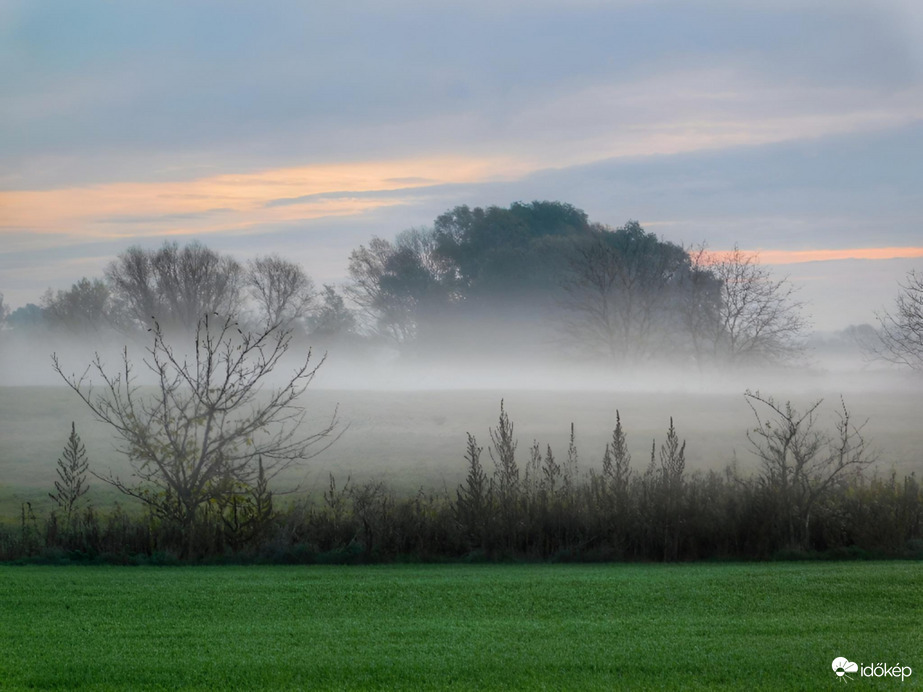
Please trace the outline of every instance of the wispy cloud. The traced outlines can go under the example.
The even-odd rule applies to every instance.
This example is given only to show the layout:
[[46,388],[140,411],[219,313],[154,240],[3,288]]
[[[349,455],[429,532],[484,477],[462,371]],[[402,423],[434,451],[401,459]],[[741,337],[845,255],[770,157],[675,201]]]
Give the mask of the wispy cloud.
[[776,82],[744,66],[671,71],[629,82],[602,82],[557,95],[553,98],[515,109],[506,115],[506,142],[495,144],[532,157],[538,168],[553,165],[579,165],[610,158],[672,155],[707,150],[729,149],[898,128],[923,120],[923,87],[914,86],[886,92],[870,86],[826,87]]
[[356,199],[385,199],[391,197],[407,197],[409,193],[423,191],[437,186],[428,185],[424,186],[414,185],[409,187],[386,189],[364,190],[348,190],[310,194],[291,198],[281,198],[268,201],[265,206],[270,207],[286,206],[315,203],[321,200],[328,200],[337,199],[341,200]]
[[800,251],[783,251],[779,250],[763,251],[756,251],[761,263],[773,265],[778,264],[795,264],[800,263],[858,259],[863,260],[881,260],[923,258],[923,247],[866,247],[864,248],[838,249],[833,250],[827,249]]
[[480,182],[521,175],[524,168],[508,160],[455,157],[326,165],[270,170],[250,174],[216,176],[186,181],[145,183],[118,183],[61,189],[0,192],[0,206],[7,231],[39,233],[71,234],[86,239],[238,231],[265,225],[332,216],[357,215],[378,208],[404,204],[404,197],[432,186],[430,181],[445,184]]

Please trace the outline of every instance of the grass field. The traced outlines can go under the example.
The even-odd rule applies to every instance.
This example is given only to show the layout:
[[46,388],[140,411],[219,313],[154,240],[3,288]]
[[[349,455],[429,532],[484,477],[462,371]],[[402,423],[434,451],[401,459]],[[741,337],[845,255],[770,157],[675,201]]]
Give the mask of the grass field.
[[[0,569],[0,688],[168,689],[356,689],[827,689],[839,686],[830,662],[839,655],[861,664],[901,664],[915,671],[902,685],[918,687],[923,673],[923,576],[919,563],[888,563],[680,565],[439,566],[139,568],[91,567],[8,567]],[[852,675],[858,689],[891,689],[901,681]]]

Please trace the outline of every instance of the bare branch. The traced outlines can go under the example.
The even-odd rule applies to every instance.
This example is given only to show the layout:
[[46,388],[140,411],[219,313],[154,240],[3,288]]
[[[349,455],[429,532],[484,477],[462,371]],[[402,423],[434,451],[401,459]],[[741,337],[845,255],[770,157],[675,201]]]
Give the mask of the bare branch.
[[[306,434],[302,431],[305,412],[299,401],[325,359],[313,364],[310,353],[275,390],[262,387],[288,352],[291,334],[285,329],[269,329],[255,333],[243,332],[231,318],[210,314],[198,321],[192,353],[179,352],[156,321],[153,328],[153,342],[143,362],[156,381],[153,387],[141,387],[132,371],[132,362],[125,348],[121,370],[112,375],[97,355],[82,375],[65,375],[57,355],[53,356],[54,369],[99,419],[113,427],[132,466],[134,481],[124,481],[116,477],[98,477],[125,493],[150,505],[157,513],[189,529],[202,506],[242,487],[250,487],[262,477],[264,482],[298,462],[311,458],[338,439],[336,410],[326,425]],[[102,382],[94,389],[91,374]]]
[[880,325],[880,343],[872,348],[873,355],[893,363],[906,366],[918,371],[923,371],[923,274],[912,270],[907,276],[905,283],[900,284],[901,292],[898,296],[893,314],[885,311],[877,315]]
[[835,436],[817,429],[817,414],[824,400],[817,400],[800,413],[788,402],[782,404],[757,392],[746,391],[745,396],[758,425],[746,434],[752,450],[762,462],[761,482],[777,506],[778,516],[792,546],[803,547],[807,545],[812,514],[827,494],[838,482],[868,467],[873,461],[862,433],[863,424],[856,427],[842,398]]
[[720,296],[718,319],[702,324],[713,357],[721,359],[725,358],[735,363],[785,360],[802,352],[804,348],[801,338],[808,324],[802,313],[803,303],[796,298],[796,290],[786,278],[774,279],[769,271],[759,265],[757,255],[743,253],[736,245],[733,251],[725,254],[703,252],[698,259],[700,265],[708,269],[720,282]]
[[306,318],[314,304],[316,292],[313,282],[299,265],[285,260],[277,255],[270,255],[263,257],[259,257],[247,263],[246,280],[251,296],[258,305],[262,324],[267,327],[276,326],[288,328],[295,322]]

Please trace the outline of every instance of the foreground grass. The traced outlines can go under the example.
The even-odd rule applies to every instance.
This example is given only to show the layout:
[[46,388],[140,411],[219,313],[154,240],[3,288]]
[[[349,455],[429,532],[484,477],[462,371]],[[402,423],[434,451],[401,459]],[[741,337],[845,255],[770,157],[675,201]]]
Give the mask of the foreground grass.
[[[858,662],[911,665],[915,673],[902,684],[916,686],[923,675],[923,570],[919,562],[817,564],[533,566],[216,567],[212,568],[0,567],[0,687],[127,689],[177,688],[240,689],[297,688],[619,689],[710,688],[821,689],[838,684],[829,663],[839,655]],[[856,678],[861,687],[891,688],[899,680]]]

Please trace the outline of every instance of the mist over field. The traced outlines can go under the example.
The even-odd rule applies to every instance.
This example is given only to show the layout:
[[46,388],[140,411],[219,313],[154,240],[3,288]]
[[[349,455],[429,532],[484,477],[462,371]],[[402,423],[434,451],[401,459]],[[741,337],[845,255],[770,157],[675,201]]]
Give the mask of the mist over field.
[[[496,425],[501,399],[514,424],[522,462],[534,440],[564,455],[573,422],[584,476],[599,464],[620,413],[636,468],[646,465],[652,440],[661,441],[671,420],[685,443],[688,472],[724,471],[730,464],[749,474],[759,467],[746,436],[755,421],[742,393],[751,389],[802,407],[824,398],[818,425],[827,430],[835,423],[841,396],[862,428],[877,457],[874,474],[909,473],[919,471],[919,413],[923,408],[919,379],[886,364],[871,362],[856,349],[806,353],[801,364],[704,368],[652,362],[621,368],[545,353],[442,357],[418,351],[412,358],[387,348],[361,354],[333,350],[311,352],[313,365],[326,356],[310,386],[297,402],[307,410],[306,429],[317,428],[338,409],[340,439],[321,455],[290,469],[272,482],[275,490],[319,496],[332,474],[341,482],[386,481],[396,492],[411,494],[421,489],[454,491],[465,477],[465,434],[470,432],[485,444]],[[20,499],[31,499],[37,507],[52,507],[46,491],[55,481],[55,467],[73,420],[86,446],[92,471],[106,476],[131,473],[112,428],[99,422],[52,368],[51,354],[58,354],[64,374],[81,376],[97,353],[110,373],[122,368],[123,346],[113,333],[104,341],[54,334],[38,343],[8,338],[0,372],[0,457],[3,461],[0,503],[11,515]],[[150,335],[146,332],[127,341],[128,355],[143,392],[153,394],[155,379],[142,360],[149,359]],[[267,393],[280,384],[307,353],[308,341],[298,340],[263,385]],[[112,489],[91,478],[91,495],[107,503],[118,498]],[[489,343],[496,329],[487,329],[472,340]],[[91,370],[87,374],[99,392],[100,377]]]
[[[811,330],[810,309],[797,284],[749,252],[682,245],[631,220],[616,228],[597,221],[567,202],[537,201],[484,208],[459,205],[440,214],[430,226],[406,229],[389,238],[373,236],[349,252],[347,281],[318,285],[301,264],[276,254],[237,257],[196,242],[130,247],[109,260],[102,274],[44,294],[39,304],[0,309],[0,391],[7,414],[0,418],[0,453],[7,506],[27,497],[50,509],[45,488],[54,483],[71,421],[86,445],[94,489],[163,511],[176,495],[183,510],[172,519],[190,525],[215,502],[224,513],[242,490],[324,497],[331,477],[351,486],[352,501],[362,504],[361,487],[376,496],[386,488],[405,497],[424,491],[450,497],[473,477],[519,490],[530,496],[563,483],[574,507],[577,485],[589,494],[612,471],[611,456],[621,454],[621,484],[665,479],[670,463],[677,480],[739,474],[750,482],[776,477],[770,450],[758,448],[767,423],[793,426],[792,437],[823,470],[789,482],[788,458],[781,458],[784,488],[817,482],[823,490],[839,475],[913,473],[920,461],[913,451],[921,406],[913,306],[923,290],[913,270],[895,287],[896,305],[877,314],[877,325],[860,324],[825,333]],[[495,500],[519,508],[520,499]]]
[[853,548],[914,556],[923,537],[923,493],[917,478],[923,337],[919,163],[906,155],[921,141],[920,13],[904,1],[841,4],[713,3],[693,11],[676,3],[464,3],[350,7],[286,3],[225,8],[218,23],[209,5],[89,5],[59,13],[16,2],[2,10],[0,53],[13,68],[3,90],[0,177],[0,517],[19,531],[0,531],[0,555],[13,559],[57,550],[151,556],[163,550],[189,560],[224,555],[362,553],[364,559],[471,555],[661,560],[756,556]]
[[813,689],[858,677],[923,676],[919,624],[923,611],[923,62],[923,0],[489,0],[302,2],[43,2],[0,0],[0,506],[0,688],[207,689]]

